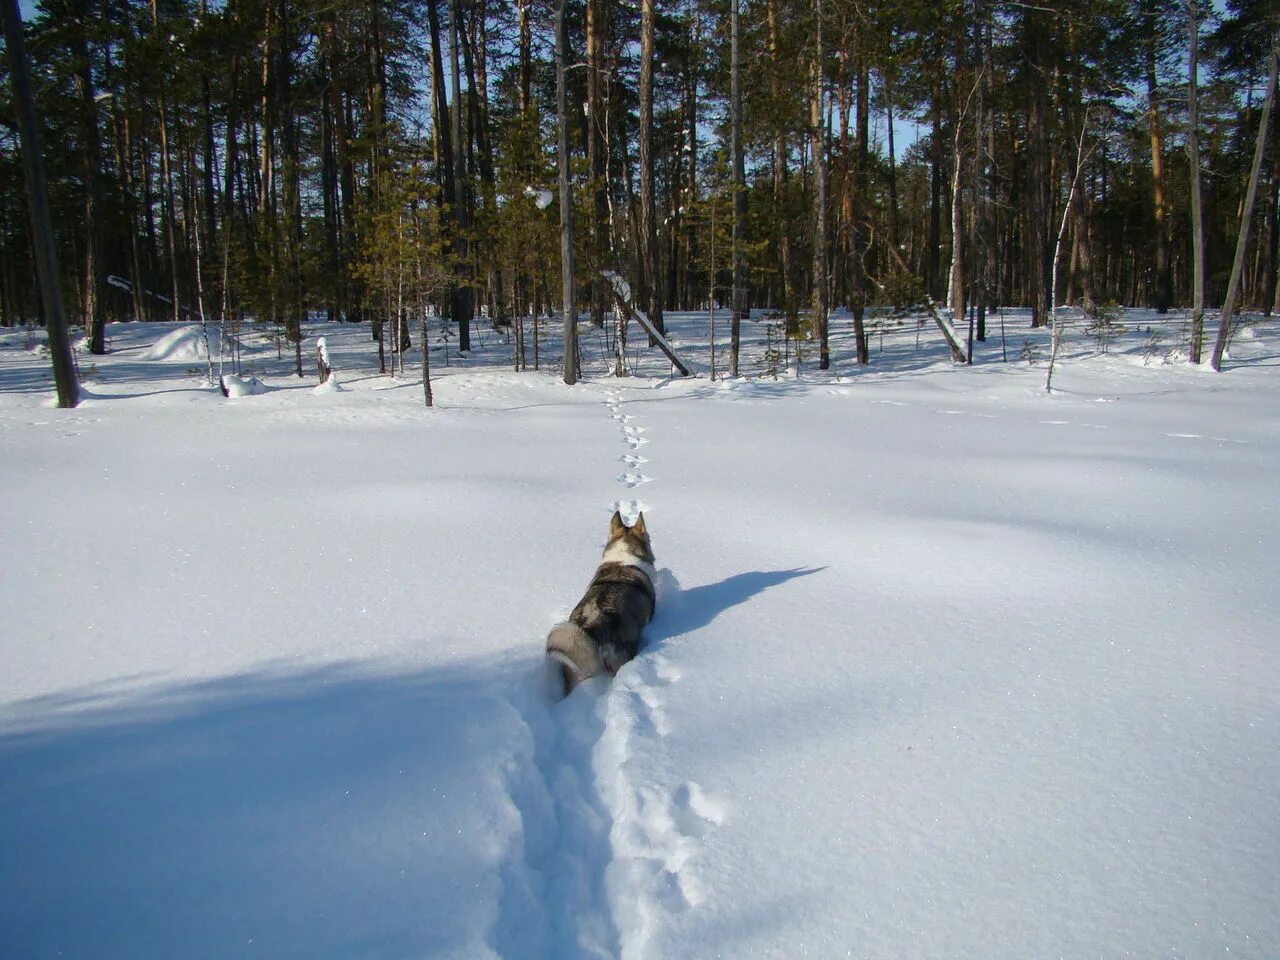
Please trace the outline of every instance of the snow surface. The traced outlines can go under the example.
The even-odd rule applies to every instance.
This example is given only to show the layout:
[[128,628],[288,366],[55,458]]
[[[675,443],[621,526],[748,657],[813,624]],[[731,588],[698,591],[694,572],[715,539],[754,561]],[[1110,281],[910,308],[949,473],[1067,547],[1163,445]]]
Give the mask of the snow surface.
[[[246,342],[244,371],[272,388],[251,403],[229,402],[181,362],[145,359],[182,327],[114,324],[89,397],[76,411],[51,409],[47,358],[27,349],[28,332],[0,333],[0,602],[0,955],[7,957],[459,957],[1272,958],[1280,955],[1280,595],[1276,566],[1280,529],[1280,325],[1268,321],[1238,340],[1222,376],[1164,361],[1179,324],[1132,312],[1108,356],[1073,326],[1049,396],[1042,364],[1002,363],[998,328],[972,368],[952,367],[930,321],[917,348],[915,318],[872,335],[873,366],[854,367],[846,319],[837,318],[834,370],[819,374],[806,353],[797,379],[764,355],[765,323],[745,324],[744,378],[672,380],[666,360],[630,337],[637,377],[612,380],[607,332],[582,331],[587,382],[559,383],[555,340],[542,343],[543,372],[510,373],[510,344],[485,328],[465,365],[433,342],[435,409],[424,409],[420,382],[379,376],[365,327],[316,324],[345,379],[342,391],[316,392],[265,337]],[[557,704],[547,694],[541,643],[591,578],[613,509],[645,514],[657,555],[659,605],[644,652],[611,682],[596,679]],[[706,314],[667,314],[675,347],[708,370]],[[1008,357],[1048,339],[1007,316]]]

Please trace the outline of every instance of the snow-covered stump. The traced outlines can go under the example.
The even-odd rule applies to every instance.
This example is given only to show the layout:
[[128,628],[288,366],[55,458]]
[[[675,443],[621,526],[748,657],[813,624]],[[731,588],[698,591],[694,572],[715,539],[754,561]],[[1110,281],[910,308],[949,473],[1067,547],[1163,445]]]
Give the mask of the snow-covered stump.
[[332,373],[332,369],[328,355],[326,338],[322,337],[317,341],[316,359],[319,385],[327,383]]

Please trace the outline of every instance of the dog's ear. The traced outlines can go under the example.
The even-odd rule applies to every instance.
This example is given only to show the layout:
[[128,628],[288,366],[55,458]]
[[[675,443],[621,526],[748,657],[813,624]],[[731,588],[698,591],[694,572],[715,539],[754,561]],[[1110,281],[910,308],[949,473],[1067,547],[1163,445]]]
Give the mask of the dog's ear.
[[647,530],[643,514],[641,511],[631,528],[634,532],[640,535],[647,535]]
[[619,536],[627,529],[619,511],[615,511],[610,520],[610,538]]

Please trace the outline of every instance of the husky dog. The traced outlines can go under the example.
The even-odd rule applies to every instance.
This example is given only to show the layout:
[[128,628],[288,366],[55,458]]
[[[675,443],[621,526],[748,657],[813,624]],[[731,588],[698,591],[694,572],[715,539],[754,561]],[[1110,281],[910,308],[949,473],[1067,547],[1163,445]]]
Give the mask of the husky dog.
[[583,597],[570,615],[569,620],[554,627],[546,640],[547,657],[560,668],[566,696],[578,683],[603,672],[613,675],[639,651],[642,629],[651,619],[655,608],[654,560],[643,514],[629,528],[616,510],[610,521],[609,536],[601,562]]

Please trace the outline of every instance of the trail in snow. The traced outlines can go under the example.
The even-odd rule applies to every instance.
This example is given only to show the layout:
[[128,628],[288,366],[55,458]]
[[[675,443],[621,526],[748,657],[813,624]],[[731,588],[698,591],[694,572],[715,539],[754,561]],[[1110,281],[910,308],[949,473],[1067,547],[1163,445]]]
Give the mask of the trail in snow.
[[[633,960],[646,956],[646,946],[664,914],[696,908],[707,897],[690,862],[708,831],[724,821],[724,807],[692,780],[670,788],[653,775],[652,762],[663,755],[663,740],[671,732],[664,709],[665,689],[681,680],[681,672],[662,652],[662,609],[680,604],[680,587],[669,570],[659,569],[657,621],[648,630],[647,647],[611,681],[600,677],[579,687],[572,696],[556,703],[550,676],[515,686],[508,697],[528,732],[524,764],[514,764],[508,781],[509,795],[521,818],[522,848],[511,859],[492,945],[500,955]],[[651,461],[638,451],[649,442],[646,428],[624,410],[622,393],[609,389],[604,400],[628,450],[618,458],[627,468],[616,480],[628,490],[655,479],[640,469]],[[630,523],[650,505],[637,498],[621,498],[614,505]]]
[[[650,767],[653,757],[663,757],[663,740],[671,733],[664,706],[667,688],[681,680],[681,672],[662,651],[664,611],[681,603],[680,586],[669,570],[659,567],[655,621],[647,628],[647,644],[635,661],[623,668],[604,694],[605,725],[594,751],[594,768],[599,793],[613,817],[609,840],[612,855],[606,871],[606,885],[614,922],[619,932],[621,960],[645,957],[647,945],[663,914],[697,907],[706,897],[691,862],[705,833],[724,819],[723,808],[695,783],[686,781],[672,790]],[[655,479],[646,472],[651,459],[639,452],[649,443],[648,429],[624,409],[625,402],[620,389],[607,390],[605,401],[628,449],[619,458],[627,468],[617,480],[630,490]],[[630,522],[651,505],[638,499],[620,499],[614,505]],[[661,532],[656,553],[661,561]]]

